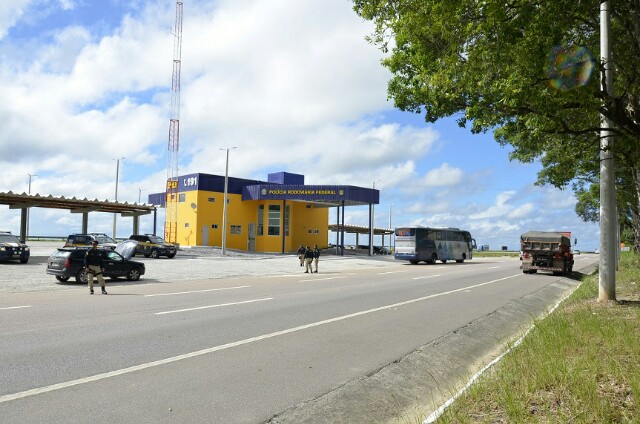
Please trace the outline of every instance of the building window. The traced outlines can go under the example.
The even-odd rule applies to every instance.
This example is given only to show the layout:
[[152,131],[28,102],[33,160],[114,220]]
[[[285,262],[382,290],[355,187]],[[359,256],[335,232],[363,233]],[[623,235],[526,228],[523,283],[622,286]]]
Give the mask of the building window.
[[185,223],[185,228],[189,228],[189,223]]
[[209,197],[208,200],[210,202],[215,202],[215,197]]
[[289,236],[289,231],[290,211],[290,206],[286,204],[285,209],[284,226],[285,236]]
[[180,193],[179,196],[179,202],[185,202],[186,195],[184,194],[186,193]]
[[259,236],[263,236],[264,218],[264,205],[258,205],[257,230],[257,235]]
[[268,235],[277,236],[281,235],[280,234],[281,209],[280,205],[269,205],[268,212]]
[[218,225],[216,224],[212,224],[211,227],[213,229],[218,229]]
[[242,226],[240,225],[231,225],[230,229],[230,233],[233,234],[239,235],[242,234]]
[[314,234],[318,235],[319,234],[319,230],[318,229],[314,229],[313,232]]

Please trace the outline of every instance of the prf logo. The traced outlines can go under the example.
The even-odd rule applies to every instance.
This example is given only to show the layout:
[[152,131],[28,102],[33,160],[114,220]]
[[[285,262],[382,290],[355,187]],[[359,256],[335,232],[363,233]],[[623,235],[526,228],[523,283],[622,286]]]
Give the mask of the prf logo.
[[340,189],[339,191],[339,195],[342,196],[344,195],[344,190]]
[[167,189],[174,189],[178,187],[178,180],[168,180],[167,183]]
[[262,188],[261,191],[261,195],[264,196],[267,194],[267,190],[264,188]]

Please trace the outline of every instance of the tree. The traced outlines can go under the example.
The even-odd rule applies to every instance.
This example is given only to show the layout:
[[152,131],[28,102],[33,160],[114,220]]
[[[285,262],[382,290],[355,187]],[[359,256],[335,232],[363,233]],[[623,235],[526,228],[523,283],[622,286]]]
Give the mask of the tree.
[[[552,184],[560,189],[572,185],[576,191],[598,182],[600,144],[601,114],[613,121],[615,140],[613,152],[619,168],[628,174],[640,159],[640,73],[637,66],[640,56],[640,3],[636,0],[618,0],[612,13],[612,27],[614,79],[614,98],[601,88],[605,69],[592,54],[599,51],[599,0],[502,0],[353,0],[355,10],[361,17],[375,22],[375,31],[368,39],[389,55],[382,62],[393,74],[387,92],[399,109],[424,114],[427,123],[448,116],[456,116],[459,126],[469,127],[473,133],[492,131],[499,144],[514,146],[510,158],[525,162],[539,160],[543,167],[538,176],[537,184]],[[630,193],[635,192],[634,207],[638,209],[640,179],[624,179]],[[640,226],[634,232],[640,236]]]

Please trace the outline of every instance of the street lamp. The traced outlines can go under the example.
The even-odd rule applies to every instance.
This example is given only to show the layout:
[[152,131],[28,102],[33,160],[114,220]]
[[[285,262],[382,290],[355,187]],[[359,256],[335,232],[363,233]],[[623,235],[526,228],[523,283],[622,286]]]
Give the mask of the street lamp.
[[149,190],[147,189],[139,188],[139,192],[138,203],[141,203],[141,192],[144,191]]
[[[375,207],[373,203],[371,203],[371,212],[370,233],[369,253],[370,257],[373,253],[374,236],[375,232],[374,230],[375,222]],[[379,179],[378,180],[374,180],[372,181],[373,185],[373,189],[375,190],[375,183],[378,182],[383,181]]]
[[226,253],[226,239],[227,217],[227,206],[228,184],[228,174],[229,154],[229,150],[235,149],[237,147],[231,147],[229,148],[220,148],[220,150],[226,150],[226,164],[225,173],[224,192],[223,215],[222,241],[222,254],[225,255]]
[[[27,208],[26,215],[26,221],[25,238],[25,242],[28,237],[29,231],[29,220],[30,208]],[[32,176],[33,177],[39,176],[36,174],[30,174],[28,173],[29,178],[28,187],[28,193],[30,196]]]
[[[120,160],[124,160],[125,158],[126,157],[123,157],[115,159],[117,163],[116,170],[115,191],[115,201],[117,204],[118,198],[118,192],[119,174]],[[113,238],[115,241],[116,237],[116,217],[117,213],[114,213],[113,218]]]

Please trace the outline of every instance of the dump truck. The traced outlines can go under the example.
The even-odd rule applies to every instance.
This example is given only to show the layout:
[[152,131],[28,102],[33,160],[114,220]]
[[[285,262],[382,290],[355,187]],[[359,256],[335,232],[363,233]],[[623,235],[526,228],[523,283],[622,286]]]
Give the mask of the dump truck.
[[550,271],[555,275],[570,275],[573,269],[574,260],[571,248],[571,232],[553,232],[531,231],[521,235],[521,254],[522,262],[520,267],[525,274],[530,274],[535,273],[539,270]]

